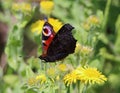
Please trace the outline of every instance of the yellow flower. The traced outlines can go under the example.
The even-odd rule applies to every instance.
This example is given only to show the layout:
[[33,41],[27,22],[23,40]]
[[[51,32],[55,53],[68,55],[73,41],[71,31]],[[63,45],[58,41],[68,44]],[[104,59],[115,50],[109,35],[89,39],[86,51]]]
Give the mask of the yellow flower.
[[99,19],[95,16],[90,16],[88,19],[88,23],[91,24],[99,24]]
[[36,84],[36,80],[33,76],[32,78],[29,78],[28,81],[28,85],[30,85],[31,86]]
[[42,84],[45,82],[46,82],[46,76],[43,74],[41,75],[36,76],[36,81],[40,81],[41,85]]
[[91,53],[93,49],[94,48],[92,48],[88,46],[82,46],[80,50],[81,54],[87,55]]
[[56,34],[58,31],[62,26],[62,21],[61,23],[58,19],[50,18],[49,17],[48,21],[53,27],[53,28]]
[[20,7],[18,3],[13,3],[12,6],[12,10],[16,11],[20,10]]
[[28,3],[23,3],[21,6],[21,10],[25,12],[30,12],[31,10],[31,5]]
[[[37,34],[40,34],[42,30],[43,26],[45,22],[44,20],[39,20],[37,21],[31,25],[31,31],[33,32],[37,32]],[[48,23],[50,23],[52,25],[55,32],[56,34],[57,32],[62,26],[62,21],[61,23],[58,19],[50,18],[48,19]]]
[[55,68],[51,68],[47,70],[47,74],[50,76],[55,76]]
[[16,3],[13,3],[12,6],[12,10],[16,11],[20,11],[24,13],[29,12],[32,10],[31,5],[28,3],[18,3],[20,4]]
[[43,26],[45,22],[43,20],[39,20],[37,21],[31,25],[31,31],[33,32],[37,32],[37,34],[40,34],[42,30]]
[[52,1],[42,1],[41,0],[40,5],[41,12],[47,15],[51,14],[52,11],[54,6],[54,2]]
[[56,77],[57,82],[59,79],[60,81],[60,76],[58,74]]
[[68,74],[65,75],[63,79],[66,85],[68,86],[73,83],[76,83],[77,79],[78,81],[79,75],[79,74],[77,70],[74,70]]
[[84,46],[78,43],[76,44],[75,53],[79,53],[80,52],[82,54],[87,55],[92,52],[93,48],[92,48],[88,46]]
[[81,44],[77,43],[75,49],[75,53],[79,53],[82,47]]
[[64,72],[65,70],[66,72],[67,68],[65,64],[59,64],[58,67],[59,70]]
[[89,17],[86,22],[83,23],[83,26],[85,30],[89,31],[92,27],[95,27],[99,26],[100,22],[101,21],[97,18],[98,17],[93,15]]
[[77,68],[79,75],[79,80],[83,81],[85,84],[92,84],[96,83],[100,84],[105,82],[103,81],[107,81],[107,78],[103,75],[101,75],[103,74],[96,69],[98,68],[92,68],[88,67],[82,68],[84,67],[79,67]]
[[83,24],[84,29],[88,31],[90,30],[90,24],[86,22]]

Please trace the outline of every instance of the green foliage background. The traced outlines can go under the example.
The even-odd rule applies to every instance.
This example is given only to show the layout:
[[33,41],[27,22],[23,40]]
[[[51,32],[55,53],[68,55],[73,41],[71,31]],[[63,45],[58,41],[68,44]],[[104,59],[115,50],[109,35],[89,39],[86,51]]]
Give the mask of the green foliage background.
[[[87,92],[85,93],[119,93],[120,91],[120,79],[119,81],[120,73],[120,1],[118,0],[54,0],[55,4],[55,7],[52,13],[53,18],[57,18],[60,20],[64,23],[69,23],[75,27],[75,31],[74,36],[78,41],[79,43],[84,44],[85,44],[87,36],[87,32],[85,30],[82,25],[90,15],[95,15],[99,17],[100,18],[101,26],[101,34],[98,35],[98,39],[97,44],[93,44],[95,45],[95,51],[93,55],[95,55],[89,60],[92,60],[88,64],[93,67],[96,67],[101,71],[107,76],[108,80],[104,85],[95,85],[88,87]],[[33,87],[26,88],[25,84],[27,80],[27,78],[33,75],[32,69],[34,68],[38,70],[38,72],[42,72],[39,70],[45,63],[40,62],[42,61],[33,57],[29,58],[27,61],[23,60],[23,59],[24,58],[19,56],[30,55],[30,51],[32,51],[32,49],[38,49],[36,55],[39,56],[41,51],[41,43],[40,36],[31,33],[30,28],[31,24],[37,20],[42,18],[42,14],[39,13],[39,9],[34,9],[35,13],[31,12],[31,14],[27,15],[28,14],[22,15],[16,15],[18,19],[17,22],[12,22],[16,20],[13,19],[14,14],[11,9],[13,1],[15,0],[1,0],[0,3],[0,22],[6,23],[9,28],[9,31],[8,38],[5,50],[5,52],[7,56],[7,64],[5,68],[4,69],[0,68],[0,93],[38,93],[40,92],[35,92],[35,88]],[[78,65],[75,62],[76,56],[74,55],[70,55],[66,61],[69,59],[75,63],[72,65]],[[94,32],[90,34],[94,34],[96,32]],[[27,51],[25,53],[25,55],[23,51]],[[41,92],[39,93],[43,93],[45,92]],[[28,2],[32,3],[31,1]],[[46,92],[47,93],[47,89]]]

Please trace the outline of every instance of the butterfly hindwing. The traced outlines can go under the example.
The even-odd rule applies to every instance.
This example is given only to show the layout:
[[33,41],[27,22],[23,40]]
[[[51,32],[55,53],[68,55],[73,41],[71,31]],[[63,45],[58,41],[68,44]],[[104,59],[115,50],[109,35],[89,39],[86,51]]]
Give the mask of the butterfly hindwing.
[[49,46],[48,50],[47,51],[47,55],[44,57],[39,57],[42,59],[46,61],[47,62],[52,62],[63,59],[64,58],[70,54],[74,52],[76,45],[76,43],[77,39],[76,41],[72,35],[72,32],[71,32],[73,28],[70,24],[65,24],[65,25],[61,27],[61,28],[55,36],[50,45]]

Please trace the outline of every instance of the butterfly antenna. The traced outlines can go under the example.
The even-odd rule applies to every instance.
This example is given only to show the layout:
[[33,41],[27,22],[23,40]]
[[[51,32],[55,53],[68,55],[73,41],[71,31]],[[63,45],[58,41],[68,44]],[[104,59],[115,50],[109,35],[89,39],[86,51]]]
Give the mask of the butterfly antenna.
[[47,22],[48,20],[47,16],[44,16],[44,21]]

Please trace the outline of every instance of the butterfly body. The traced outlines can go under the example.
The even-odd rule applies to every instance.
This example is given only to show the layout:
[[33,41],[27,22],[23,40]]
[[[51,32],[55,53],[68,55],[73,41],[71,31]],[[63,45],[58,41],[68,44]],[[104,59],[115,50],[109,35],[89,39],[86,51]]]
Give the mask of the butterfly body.
[[[53,28],[50,24],[46,22],[43,28],[43,32],[44,30],[43,34],[42,32],[43,52],[41,56],[39,58],[46,61],[47,62],[54,62],[58,60],[60,60],[64,58],[69,55],[69,54],[74,53],[75,47],[76,47],[76,43],[77,39],[76,41],[72,35],[72,34],[71,30],[75,28],[70,25],[71,24],[66,24],[62,26],[60,30],[59,30],[57,34],[54,33]],[[44,32],[45,32],[44,27],[45,27],[49,26],[47,27],[51,29],[48,31],[51,31],[48,37],[46,37],[47,35],[45,36]],[[46,32],[48,33],[47,30]]]

